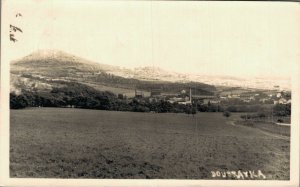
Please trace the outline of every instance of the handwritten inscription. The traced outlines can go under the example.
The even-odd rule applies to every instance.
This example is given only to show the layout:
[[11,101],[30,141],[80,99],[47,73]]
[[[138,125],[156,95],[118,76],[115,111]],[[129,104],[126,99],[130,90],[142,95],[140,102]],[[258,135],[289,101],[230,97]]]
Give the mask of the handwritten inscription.
[[253,170],[252,171],[248,170],[249,171],[243,171],[239,170],[237,171],[211,171],[212,177],[215,178],[225,178],[242,179],[266,179],[266,176],[261,172],[263,171],[259,170],[257,172]]

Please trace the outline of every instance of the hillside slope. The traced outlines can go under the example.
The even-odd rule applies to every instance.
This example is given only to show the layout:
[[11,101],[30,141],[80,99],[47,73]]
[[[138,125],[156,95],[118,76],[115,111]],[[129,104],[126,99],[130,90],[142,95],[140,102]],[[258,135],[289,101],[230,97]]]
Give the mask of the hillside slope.
[[[11,62],[11,92],[19,92],[23,89],[29,91],[50,91],[54,88],[59,87],[64,87],[69,82],[74,82],[90,86],[101,91],[110,91],[116,94],[125,94],[129,97],[133,97],[135,88],[145,91],[147,96],[152,88],[160,88],[163,92],[170,93],[177,93],[181,90],[191,87],[199,94],[212,95],[215,90],[215,87],[210,85],[196,82],[182,83],[159,80],[147,79],[147,76],[143,79],[118,76],[112,72],[117,72],[124,71],[130,74],[132,70],[93,62],[62,51],[52,50],[42,50],[33,53],[18,60]],[[158,68],[156,72],[157,73],[161,72]],[[150,69],[144,68],[143,71]]]

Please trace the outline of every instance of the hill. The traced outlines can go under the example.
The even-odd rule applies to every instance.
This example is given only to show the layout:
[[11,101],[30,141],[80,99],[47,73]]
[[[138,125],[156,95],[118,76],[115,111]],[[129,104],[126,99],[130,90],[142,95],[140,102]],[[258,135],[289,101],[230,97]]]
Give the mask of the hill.
[[[181,90],[191,87],[195,90],[195,93],[209,95],[214,95],[215,87],[207,84],[196,82],[190,82],[186,83],[182,82],[171,82],[164,80],[154,80],[148,77],[135,77],[136,73],[140,75],[145,71],[149,73],[152,68],[146,67],[141,69],[133,70],[93,62],[77,56],[56,50],[40,50],[18,60],[11,62],[11,92],[20,92],[21,90],[50,92],[54,88],[59,88],[68,86],[68,83],[73,82],[95,88],[96,90],[103,91],[110,91],[116,94],[125,94],[129,97],[134,96],[134,90],[139,89],[145,92],[146,96],[154,88],[158,88],[167,93],[177,93]],[[127,77],[117,76],[121,72],[126,72],[133,75],[132,77]],[[167,74],[160,69],[156,69],[155,74]]]

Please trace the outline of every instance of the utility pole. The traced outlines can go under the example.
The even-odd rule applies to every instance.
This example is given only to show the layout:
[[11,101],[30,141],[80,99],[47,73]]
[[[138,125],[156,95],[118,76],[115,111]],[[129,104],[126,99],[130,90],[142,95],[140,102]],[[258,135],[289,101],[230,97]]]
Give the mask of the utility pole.
[[192,92],[190,87],[190,101],[192,104]]
[[271,113],[272,117],[271,115],[272,122],[273,124],[273,106],[271,110],[272,111]]
[[[199,146],[198,141],[198,127],[197,112],[198,111],[197,104],[198,104],[196,100],[195,104],[195,108],[196,106],[195,111],[196,111],[195,118],[196,118],[195,121],[196,129],[195,127],[196,142],[196,155],[198,159],[199,148],[197,147]],[[192,108],[193,106],[192,97],[191,88],[190,89],[190,99],[192,104]],[[194,89],[194,96],[195,94],[195,87]],[[198,172],[197,173],[198,175]]]

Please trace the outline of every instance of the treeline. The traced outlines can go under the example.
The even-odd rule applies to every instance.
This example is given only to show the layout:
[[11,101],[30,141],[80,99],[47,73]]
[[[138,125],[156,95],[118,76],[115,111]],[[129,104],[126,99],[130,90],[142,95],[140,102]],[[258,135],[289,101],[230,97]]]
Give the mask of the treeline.
[[290,116],[291,114],[291,103],[287,104],[276,104],[274,107],[272,113],[273,111],[274,115],[279,116]]
[[105,92],[99,91],[91,87],[77,83],[64,83],[68,86],[53,88],[51,92],[30,92],[22,89],[22,94],[17,95],[13,93],[10,94],[10,109],[20,109],[28,107],[70,107],[92,109],[122,111],[145,112],[150,112],[150,111],[162,113],[168,112],[181,113],[186,112],[184,113],[192,114],[196,113],[196,109],[192,106],[180,105],[176,103],[172,104],[166,101],[149,102],[146,100],[131,99],[133,100],[120,99],[114,94],[110,92],[106,91]]
[[259,110],[253,113],[249,113],[243,114],[240,116],[243,120],[248,121],[248,120],[253,121],[275,122],[284,123],[291,123],[291,104],[277,104],[271,108],[271,112],[270,110]]
[[12,109],[15,109],[29,107],[72,107],[97,109],[110,110],[113,106],[113,101],[116,100],[116,96],[112,93],[107,91],[103,92],[97,90],[91,87],[77,83],[72,82],[68,83],[63,83],[67,86],[53,88],[51,92],[30,92],[22,89],[20,96],[13,93],[10,94],[10,105]]
[[177,103],[171,103],[167,101],[162,101],[150,102],[147,98],[137,99],[121,99],[111,92],[107,91],[99,91],[89,86],[74,82],[64,82],[65,86],[53,88],[51,92],[37,92],[22,90],[21,94],[17,95],[13,93],[10,94],[10,109],[20,109],[28,107],[69,107],[104,110],[126,111],[141,112],[150,112],[150,111],[162,113],[168,112],[177,113],[182,113],[195,114],[196,111],[203,112],[222,112],[226,111],[231,112],[255,112],[274,113],[271,115],[288,116],[291,112],[291,105],[289,104],[285,105],[279,104],[266,107],[266,105],[224,105],[207,103],[207,105],[194,103],[192,106],[186,105],[181,105]]

